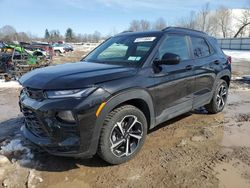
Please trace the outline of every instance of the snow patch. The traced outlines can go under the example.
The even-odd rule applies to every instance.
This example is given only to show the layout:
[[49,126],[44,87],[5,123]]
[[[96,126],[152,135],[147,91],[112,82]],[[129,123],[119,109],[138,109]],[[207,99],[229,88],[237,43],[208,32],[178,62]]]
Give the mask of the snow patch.
[[7,81],[7,83],[4,79],[0,79],[0,88],[21,88],[22,86],[18,83],[20,82],[14,81]]
[[243,76],[243,80],[248,81],[250,81],[250,75],[246,75],[248,76]]
[[33,188],[33,187],[35,188],[37,184],[42,183],[43,181],[43,179],[41,177],[37,176],[36,171],[33,169],[29,171],[29,174],[27,184],[28,186],[27,187]]
[[223,51],[226,55],[230,56],[234,59],[237,59],[246,60],[250,61],[250,51],[240,50],[223,50]]
[[250,75],[247,75],[243,76],[234,76],[230,79],[232,80],[236,80],[235,81],[237,80],[244,81],[250,81]]
[[26,165],[31,163],[34,156],[30,149],[24,146],[23,145],[21,140],[17,139],[12,139],[7,145],[3,146],[1,146],[0,154],[8,156],[12,155],[15,157],[12,160],[12,162],[17,162],[22,165]]
[[239,76],[235,76],[234,78],[234,76],[230,79],[235,81],[238,80],[242,80],[243,78]]

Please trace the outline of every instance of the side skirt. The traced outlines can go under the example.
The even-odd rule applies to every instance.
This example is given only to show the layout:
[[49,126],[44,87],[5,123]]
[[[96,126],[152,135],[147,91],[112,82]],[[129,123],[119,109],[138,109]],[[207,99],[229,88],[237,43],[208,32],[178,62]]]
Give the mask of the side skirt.
[[156,125],[160,125],[159,124],[164,122],[168,120],[173,118],[190,111],[192,110],[192,100],[188,100],[188,101],[182,103],[175,106],[169,108],[165,110],[157,117],[156,118]]

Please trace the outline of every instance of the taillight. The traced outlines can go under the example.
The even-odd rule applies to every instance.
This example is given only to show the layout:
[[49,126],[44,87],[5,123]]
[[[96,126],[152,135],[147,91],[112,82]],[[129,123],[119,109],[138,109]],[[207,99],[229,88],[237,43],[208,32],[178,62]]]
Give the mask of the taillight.
[[227,56],[227,60],[228,64],[231,64],[232,62],[232,57],[231,56]]

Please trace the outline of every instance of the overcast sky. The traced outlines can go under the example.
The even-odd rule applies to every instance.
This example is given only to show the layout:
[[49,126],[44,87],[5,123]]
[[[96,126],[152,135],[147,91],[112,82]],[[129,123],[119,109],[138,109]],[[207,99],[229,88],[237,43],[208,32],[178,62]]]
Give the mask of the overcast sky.
[[250,0],[209,0],[205,1],[199,0],[0,0],[0,27],[7,25],[11,25],[15,27],[17,31],[29,31],[33,34],[40,36],[44,36],[44,31],[47,27],[49,30],[58,29],[63,35],[68,27],[72,28],[75,33],[92,33],[97,30],[104,34],[108,34],[114,31],[120,32],[127,29],[132,19],[145,19],[151,21],[155,21],[157,18],[162,17],[166,20],[168,25],[172,25],[182,17],[190,14],[191,11],[197,11],[207,2],[209,2],[211,9],[215,9],[221,5],[231,8],[250,8]]

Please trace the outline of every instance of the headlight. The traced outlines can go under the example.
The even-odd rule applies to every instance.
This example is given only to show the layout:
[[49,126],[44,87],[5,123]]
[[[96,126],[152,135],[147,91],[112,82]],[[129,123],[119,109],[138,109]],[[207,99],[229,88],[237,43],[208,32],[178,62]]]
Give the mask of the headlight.
[[90,87],[92,88],[82,89],[66,90],[50,91],[46,91],[46,94],[47,98],[51,99],[60,98],[76,98],[85,97],[89,95],[91,93],[97,88],[93,87]]

